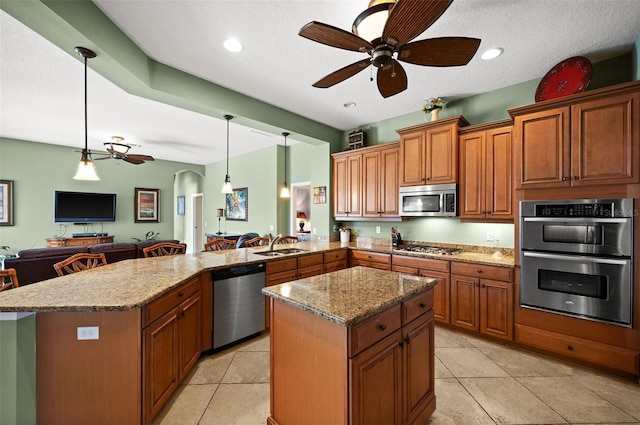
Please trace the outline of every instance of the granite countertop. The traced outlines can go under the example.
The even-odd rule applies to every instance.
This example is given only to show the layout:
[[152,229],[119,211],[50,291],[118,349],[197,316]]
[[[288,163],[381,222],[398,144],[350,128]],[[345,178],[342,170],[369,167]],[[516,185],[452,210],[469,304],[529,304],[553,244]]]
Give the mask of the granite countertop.
[[393,272],[358,266],[321,275],[264,288],[262,292],[266,295],[328,319],[343,326],[352,326],[393,306],[431,288],[436,284],[437,280],[432,278],[404,275]]

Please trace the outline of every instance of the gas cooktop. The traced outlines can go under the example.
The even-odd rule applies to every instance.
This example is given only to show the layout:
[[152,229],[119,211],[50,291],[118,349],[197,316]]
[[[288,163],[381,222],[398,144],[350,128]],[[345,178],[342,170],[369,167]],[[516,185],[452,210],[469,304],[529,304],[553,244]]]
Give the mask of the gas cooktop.
[[410,244],[395,249],[401,251],[405,251],[421,253],[436,255],[444,255],[449,256],[457,254],[463,251],[457,248],[448,248],[417,244]]

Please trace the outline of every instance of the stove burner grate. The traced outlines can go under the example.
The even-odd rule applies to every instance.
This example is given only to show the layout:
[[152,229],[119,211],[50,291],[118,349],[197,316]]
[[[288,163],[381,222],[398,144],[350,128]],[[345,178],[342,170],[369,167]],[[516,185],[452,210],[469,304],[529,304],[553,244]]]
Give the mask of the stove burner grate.
[[454,255],[463,251],[457,248],[447,248],[416,244],[410,244],[398,249],[404,251],[423,253],[437,255]]

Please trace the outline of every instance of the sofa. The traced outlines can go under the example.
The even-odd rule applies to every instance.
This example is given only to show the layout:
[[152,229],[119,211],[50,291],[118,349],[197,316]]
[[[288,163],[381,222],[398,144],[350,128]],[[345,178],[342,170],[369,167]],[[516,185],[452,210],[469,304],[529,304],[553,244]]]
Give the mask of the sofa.
[[135,243],[121,243],[117,242],[78,247],[63,247],[28,249],[19,251],[17,257],[5,258],[4,263],[4,269],[12,268],[16,270],[20,287],[25,285],[53,278],[58,276],[53,266],[57,262],[64,260],[77,253],[104,253],[108,263],[137,258],[144,258],[143,249],[159,242],[166,242],[181,243],[177,240],[152,240]]

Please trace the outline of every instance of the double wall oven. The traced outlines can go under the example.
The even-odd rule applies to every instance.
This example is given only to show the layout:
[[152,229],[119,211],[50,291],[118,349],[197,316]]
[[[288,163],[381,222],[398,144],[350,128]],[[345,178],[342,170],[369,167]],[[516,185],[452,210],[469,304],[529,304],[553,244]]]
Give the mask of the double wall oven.
[[583,199],[551,201],[520,201],[520,307],[541,310],[629,327],[632,327],[633,295],[633,198],[615,199]]

